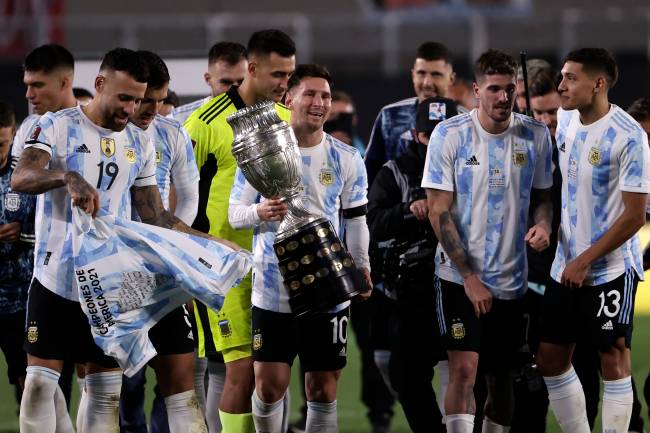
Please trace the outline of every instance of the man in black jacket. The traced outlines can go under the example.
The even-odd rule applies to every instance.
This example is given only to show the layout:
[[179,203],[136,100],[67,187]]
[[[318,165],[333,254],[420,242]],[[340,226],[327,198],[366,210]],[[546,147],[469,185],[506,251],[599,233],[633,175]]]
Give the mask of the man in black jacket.
[[404,153],[397,158],[386,163],[376,175],[369,192],[368,215],[372,250],[371,257],[382,271],[382,275],[378,276],[384,285],[384,289],[390,291],[397,299],[394,317],[385,319],[394,321],[392,344],[392,353],[389,370],[391,383],[397,394],[413,433],[443,431],[442,418],[432,386],[433,368],[445,354],[440,340],[435,311],[434,272],[434,257],[437,240],[428,220],[428,209],[425,190],[420,187],[429,137],[437,123],[458,113],[456,103],[449,99],[437,97],[424,100],[417,108],[414,138]]

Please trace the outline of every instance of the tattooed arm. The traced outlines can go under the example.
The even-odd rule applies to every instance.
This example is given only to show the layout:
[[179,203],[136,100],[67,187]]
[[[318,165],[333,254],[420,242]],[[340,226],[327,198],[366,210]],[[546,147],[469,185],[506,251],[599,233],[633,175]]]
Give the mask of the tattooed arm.
[[99,196],[95,188],[90,185],[79,173],[73,171],[51,170],[46,167],[51,158],[47,152],[36,148],[27,148],[22,153],[11,179],[11,186],[15,191],[34,195],[65,186],[72,199],[74,204],[94,217],[99,209]]
[[236,251],[241,249],[238,245],[232,242],[214,237],[210,235],[193,229],[168,211],[164,209],[160,193],[156,185],[137,187],[135,186],[131,188],[132,203],[141,219],[145,223],[182,232],[216,241],[225,245]]
[[429,212],[429,219],[436,234],[445,252],[463,278],[465,292],[474,307],[477,317],[490,311],[492,302],[492,295],[480,280],[469,263],[469,257],[461,239],[451,213],[451,208],[453,201],[453,192],[433,189],[426,189]]

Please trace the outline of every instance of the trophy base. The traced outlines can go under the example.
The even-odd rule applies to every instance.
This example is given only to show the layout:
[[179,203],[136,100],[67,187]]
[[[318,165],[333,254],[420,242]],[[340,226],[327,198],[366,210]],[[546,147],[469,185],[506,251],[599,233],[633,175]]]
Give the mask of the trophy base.
[[357,269],[352,258],[336,234],[331,223],[325,218],[318,218],[274,243],[274,247],[285,286],[289,294],[289,302],[294,316],[300,316],[329,310],[366,290],[366,283],[361,272]]

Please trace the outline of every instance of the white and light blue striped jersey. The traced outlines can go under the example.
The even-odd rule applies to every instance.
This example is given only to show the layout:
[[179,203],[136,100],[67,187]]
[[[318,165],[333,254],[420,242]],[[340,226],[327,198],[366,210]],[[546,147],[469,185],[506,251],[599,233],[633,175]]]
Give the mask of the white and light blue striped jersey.
[[[512,299],[520,297],[526,290],[527,270],[525,236],[527,228],[531,189],[546,189],[552,186],[552,151],[550,133],[542,123],[520,114],[512,114],[508,130],[496,136],[487,132],[480,126],[476,109],[440,123],[433,132],[428,147],[422,183],[422,187],[454,192],[454,196],[451,213],[472,268],[486,287],[499,299]],[[436,257],[436,274],[442,279],[463,285],[463,279],[439,243]]]
[[[307,210],[316,215],[326,217],[338,231],[340,227],[339,210],[355,208],[367,204],[367,177],[363,159],[355,148],[345,144],[325,133],[323,139],[317,146],[309,148],[298,148],[302,156],[303,170],[302,176],[303,192],[303,202]],[[277,259],[273,245],[280,222],[261,221],[254,229],[253,246],[253,283],[252,304],[259,308],[275,312],[290,313],[288,292],[285,288],[279,271]],[[229,203],[230,207],[242,206],[248,207],[265,199],[246,181],[242,173],[238,168]]]
[[197,109],[209,101],[214,97],[208,95],[207,97],[176,107],[172,111],[170,115],[172,118],[183,124],[188,117]]
[[[31,147],[45,151],[52,156],[48,165],[51,170],[76,171],[92,186],[98,190],[101,211],[129,218],[131,214],[130,187],[135,186],[145,186],[156,185],[155,152],[150,140],[140,129],[130,124],[121,133],[97,126],[85,115],[79,106],[44,115],[39,119],[26,141],[25,148]],[[65,186],[45,192],[37,197],[35,230],[36,234],[34,276],[49,290],[61,296],[74,301],[78,300],[76,285],[73,278],[72,249],[72,226],[71,199]]]
[[[600,239],[611,227],[624,210],[621,192],[650,193],[650,152],[646,133],[638,123],[622,109],[612,104],[608,113],[596,122],[586,126],[582,125],[579,112],[575,110],[570,111],[558,110],[558,126],[556,132],[560,168],[562,175],[562,207],[559,240],[551,272],[552,278],[559,282],[566,264],[574,259]],[[592,264],[585,280],[584,285],[599,285],[613,280],[631,268],[643,279],[642,253],[639,238],[636,234],[621,246]]]
[[183,127],[178,121],[157,115],[145,132],[155,146],[157,170],[156,179],[165,208],[169,210],[169,192],[171,182],[179,191],[191,187],[198,186],[199,172],[195,161],[191,139]]
[[107,355],[114,357],[129,376],[141,369],[156,353],[148,335],[148,330],[165,315],[193,297],[215,310],[221,309],[226,293],[248,273],[252,262],[250,252],[244,250],[236,252],[226,246],[212,240],[133,221],[110,214],[100,214],[93,220],[76,207],[73,211],[73,229],[74,273],[79,292],[79,302],[88,319],[95,341]]
[[32,114],[23,120],[20,126],[17,130],[15,135],[11,151],[16,160],[20,157],[25,145],[25,141],[28,139],[29,135],[37,121],[39,120],[41,116],[37,114]]

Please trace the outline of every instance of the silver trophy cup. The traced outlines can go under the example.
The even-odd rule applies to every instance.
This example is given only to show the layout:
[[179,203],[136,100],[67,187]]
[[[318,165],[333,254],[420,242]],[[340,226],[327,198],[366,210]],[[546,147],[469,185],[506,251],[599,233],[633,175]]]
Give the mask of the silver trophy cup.
[[265,198],[280,199],[288,205],[288,212],[280,224],[274,245],[285,287],[289,291],[290,303],[293,314],[300,315],[325,310],[349,299],[366,289],[365,281],[328,219],[309,213],[303,203],[302,190],[302,160],[292,128],[277,115],[274,102],[266,101],[240,110],[228,117],[227,121],[233,129],[234,137],[232,152],[240,169],[249,183]]

